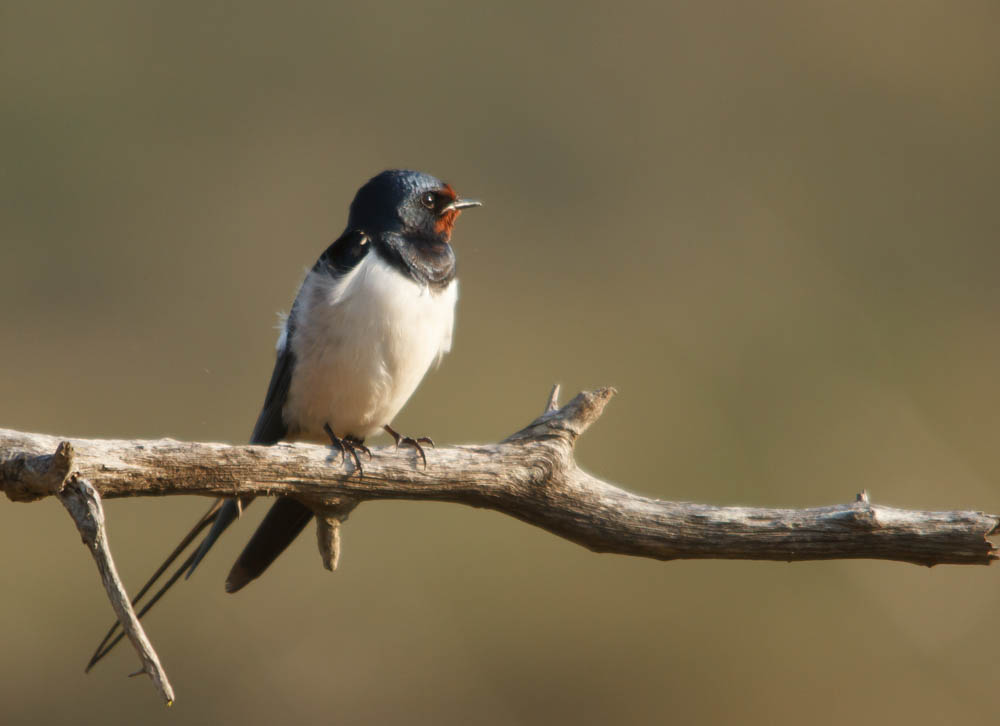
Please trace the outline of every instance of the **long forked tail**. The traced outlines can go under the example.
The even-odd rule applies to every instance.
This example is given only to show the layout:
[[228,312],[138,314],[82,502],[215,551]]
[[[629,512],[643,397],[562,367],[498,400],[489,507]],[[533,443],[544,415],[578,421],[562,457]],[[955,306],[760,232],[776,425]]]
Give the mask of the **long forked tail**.
[[[250,503],[249,497],[239,503],[233,499],[220,498],[214,502],[207,512],[201,517],[133,598],[132,605],[136,606],[151,588],[200,533],[210,524],[215,524],[198,549],[191,553],[137,614],[140,619],[166,593],[186,570],[189,576],[198,563],[221,533],[239,514],[241,507]],[[108,631],[85,668],[86,673],[116,646],[125,634],[119,631],[121,625],[116,621]]]

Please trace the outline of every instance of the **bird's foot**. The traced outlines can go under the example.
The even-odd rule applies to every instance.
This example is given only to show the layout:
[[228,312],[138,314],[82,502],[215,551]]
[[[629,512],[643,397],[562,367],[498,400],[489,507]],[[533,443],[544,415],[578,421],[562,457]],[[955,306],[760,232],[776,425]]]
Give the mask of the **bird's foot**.
[[394,439],[396,447],[405,446],[410,446],[414,448],[420,456],[426,469],[427,464],[427,459],[422,445],[425,444],[435,448],[434,442],[428,437],[420,437],[415,439],[411,437],[402,435],[395,431],[392,427],[387,424],[382,428]]
[[330,439],[332,446],[336,448],[340,451],[342,462],[346,461],[346,456],[348,452],[352,457],[359,476],[363,475],[363,469],[358,452],[360,451],[366,454],[371,461],[372,454],[369,448],[364,444],[363,440],[352,436],[348,436],[341,438],[337,437],[336,435],[328,424],[324,424],[323,428]]

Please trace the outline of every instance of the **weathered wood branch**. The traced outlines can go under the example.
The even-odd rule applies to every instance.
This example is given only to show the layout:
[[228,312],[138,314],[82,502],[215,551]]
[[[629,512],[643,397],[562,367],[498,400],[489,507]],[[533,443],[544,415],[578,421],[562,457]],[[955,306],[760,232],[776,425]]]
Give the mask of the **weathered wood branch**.
[[999,556],[988,538],[1000,529],[1000,515],[966,511],[924,512],[872,505],[864,492],[849,504],[798,510],[711,506],[655,500],[627,492],[581,471],[573,457],[574,442],[601,414],[614,392],[611,388],[582,393],[560,409],[555,386],[540,417],[499,444],[432,449],[426,467],[418,465],[413,450],[381,449],[358,472],[348,457],[338,458],[329,447],[284,443],[269,447],[157,441],[59,439],[51,436],[0,429],[0,487],[13,501],[31,501],[57,495],[74,519],[99,568],[104,585],[121,624],[162,697],[171,704],[173,691],[120,583],[108,548],[101,498],[168,494],[293,496],[316,512],[317,539],[324,566],[335,570],[339,558],[341,524],[359,502],[380,499],[416,499],[454,502],[501,511],[593,550],[661,559],[714,558],[794,561],[847,558],[877,558],[922,564],[989,564]]
[[[155,651],[144,631],[121,582],[110,551],[105,524],[105,518],[100,496],[86,479],[72,474],[69,480],[57,495],[73,519],[84,542],[94,558],[107,594],[120,624],[142,661],[142,669],[133,675],[148,674],[167,706],[173,705],[174,697],[173,689]],[[56,453],[71,458],[71,448],[64,442]]]
[[[552,395],[543,415],[499,444],[429,449],[427,467],[420,466],[412,449],[378,449],[361,476],[328,447],[304,444],[282,444],[266,447],[172,441],[70,440],[75,451],[72,472],[90,481],[103,497],[187,494],[230,496],[237,494],[294,496],[319,514],[318,538],[325,566],[334,568],[339,554],[340,524],[356,503],[378,499],[437,500],[493,509],[540,527],[595,551],[635,555],[659,559],[712,558],[792,561],[851,558],[876,558],[921,564],[988,564],[998,557],[989,537],[1000,527],[1000,515],[966,511],[911,511],[871,504],[865,496],[846,504],[798,510],[711,506],[652,499],[628,492],[581,471],[573,457],[574,442],[601,414],[613,392],[612,388],[582,393],[560,409]],[[61,438],[0,429],[0,487],[14,500],[29,500],[55,493],[69,472],[55,453]]]

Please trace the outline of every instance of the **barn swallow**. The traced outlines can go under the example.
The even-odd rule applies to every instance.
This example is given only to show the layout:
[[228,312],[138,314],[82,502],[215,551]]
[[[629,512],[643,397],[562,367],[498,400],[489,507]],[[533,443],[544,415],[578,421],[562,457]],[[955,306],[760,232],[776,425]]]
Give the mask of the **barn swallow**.
[[[327,248],[306,275],[278,337],[275,367],[249,443],[266,446],[281,441],[329,442],[345,459],[350,456],[357,472],[362,473],[361,453],[372,456],[363,441],[380,430],[388,432],[398,445],[412,446],[427,466],[423,444],[432,445],[430,439],[401,436],[389,425],[427,373],[451,348],[458,291],[455,256],[450,240],[456,220],[463,209],[482,205],[478,200],[460,198],[451,186],[425,173],[390,169],[375,176],[360,188],[351,204],[346,231]],[[225,582],[226,592],[236,592],[263,573],[314,517],[313,512],[293,498],[278,497],[232,568]],[[209,524],[209,533],[140,611],[141,618],[185,572],[190,576],[207,552],[253,497],[217,499],[138,593],[133,603],[137,603]],[[88,671],[120,640],[115,624],[86,666]]]

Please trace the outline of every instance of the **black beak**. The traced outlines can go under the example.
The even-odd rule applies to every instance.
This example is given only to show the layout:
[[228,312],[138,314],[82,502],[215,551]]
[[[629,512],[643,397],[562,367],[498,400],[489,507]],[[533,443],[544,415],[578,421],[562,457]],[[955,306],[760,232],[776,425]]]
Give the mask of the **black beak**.
[[444,212],[482,206],[483,202],[473,199],[456,199],[444,207],[440,212]]

